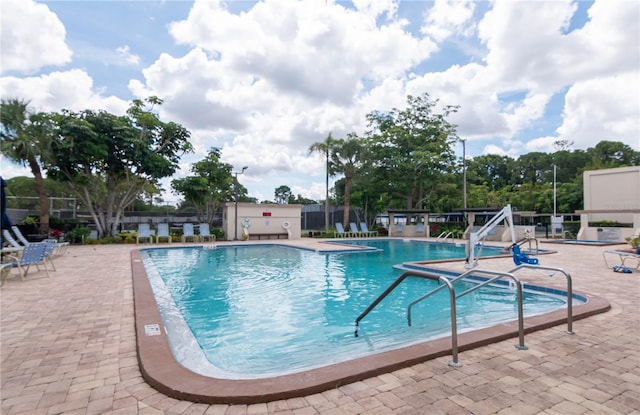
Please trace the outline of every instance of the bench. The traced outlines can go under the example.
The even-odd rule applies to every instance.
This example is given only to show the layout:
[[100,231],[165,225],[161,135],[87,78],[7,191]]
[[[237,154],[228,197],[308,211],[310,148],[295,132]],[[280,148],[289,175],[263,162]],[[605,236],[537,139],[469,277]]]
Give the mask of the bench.
[[249,240],[254,239],[259,239],[257,240],[266,239],[282,239],[288,239],[288,233],[249,233]]

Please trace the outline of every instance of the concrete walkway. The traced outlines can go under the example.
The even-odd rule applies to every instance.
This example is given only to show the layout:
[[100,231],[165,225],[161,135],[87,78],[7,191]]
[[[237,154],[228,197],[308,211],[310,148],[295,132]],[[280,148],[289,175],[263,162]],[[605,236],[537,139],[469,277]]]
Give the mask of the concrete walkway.
[[[608,312],[574,322],[575,335],[566,335],[566,325],[528,334],[525,339],[529,350],[516,350],[516,338],[460,353],[461,368],[449,368],[447,356],[310,396],[250,405],[205,405],[168,398],[145,383],[138,368],[134,325],[130,254],[134,246],[73,246],[65,256],[56,260],[57,272],[47,279],[42,272],[34,273],[26,282],[11,278],[0,290],[1,310],[0,414],[296,414],[518,414],[640,414],[640,271],[629,274],[614,273],[604,265],[602,252],[613,247],[576,246],[541,244],[541,248],[559,250],[557,254],[540,257],[544,265],[562,267],[573,275],[575,292],[596,294],[607,299],[613,308]],[[481,268],[507,270],[513,266],[509,259],[480,260]],[[564,288],[565,278],[543,278],[538,274],[529,277],[537,283]],[[462,269],[462,264],[446,264],[447,269]],[[306,245],[317,242],[303,239]]]

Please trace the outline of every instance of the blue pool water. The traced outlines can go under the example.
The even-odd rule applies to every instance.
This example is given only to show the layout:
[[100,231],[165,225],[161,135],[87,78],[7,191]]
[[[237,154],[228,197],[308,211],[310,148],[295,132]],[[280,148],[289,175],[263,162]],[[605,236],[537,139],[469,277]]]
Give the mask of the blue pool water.
[[[220,246],[215,249],[204,249],[199,247],[143,250],[142,255],[176,359],[191,370],[204,375],[236,379],[266,377],[301,371],[449,335],[450,331],[450,304],[446,290],[412,308],[412,326],[407,326],[407,304],[436,287],[438,282],[421,279],[407,279],[360,323],[359,337],[354,337],[354,322],[357,316],[401,274],[392,266],[407,261],[464,256],[464,246],[420,242],[410,243],[397,240],[353,242],[375,248],[366,252],[351,253],[321,253],[275,245]],[[459,299],[457,305],[459,331],[475,329],[517,318],[517,307],[514,291],[487,286]],[[525,293],[525,315],[538,314],[565,306],[564,299],[554,296]],[[471,283],[456,283],[456,291],[465,289],[462,285]]]

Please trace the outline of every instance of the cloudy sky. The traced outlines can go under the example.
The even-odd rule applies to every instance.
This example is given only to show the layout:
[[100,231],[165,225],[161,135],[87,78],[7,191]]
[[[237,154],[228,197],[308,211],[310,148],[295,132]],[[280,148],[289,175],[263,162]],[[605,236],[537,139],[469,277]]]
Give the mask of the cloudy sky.
[[[531,151],[554,152],[553,142],[561,138],[573,142],[572,149],[587,149],[604,139],[623,142],[640,151],[640,3],[636,0],[556,1],[452,1],[332,0],[194,1],[58,1],[2,0],[0,6],[1,24],[0,97],[27,99],[36,111],[99,109],[122,115],[132,99],[156,95],[166,101],[160,112],[162,120],[179,122],[191,131],[196,153],[184,158],[178,178],[188,174],[190,164],[203,158],[210,147],[222,148],[223,160],[238,169],[250,167],[239,179],[258,200],[273,199],[275,188],[286,184],[296,193],[312,199],[324,199],[324,164],[322,158],[307,151],[311,144],[324,140],[328,133],[340,139],[350,132],[363,133],[366,113],[406,107],[406,96],[427,93],[443,105],[460,105],[460,111],[450,120],[458,125],[459,136],[467,140],[466,155],[500,154],[515,157]],[[5,178],[31,174],[1,158],[1,173]],[[167,191],[166,200],[178,199]]]

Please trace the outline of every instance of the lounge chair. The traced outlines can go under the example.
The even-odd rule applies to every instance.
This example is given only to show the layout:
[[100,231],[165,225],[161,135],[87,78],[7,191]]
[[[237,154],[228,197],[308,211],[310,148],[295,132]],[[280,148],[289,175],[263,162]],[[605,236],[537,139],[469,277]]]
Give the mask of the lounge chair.
[[141,240],[145,241],[149,241],[150,243],[154,243],[154,238],[149,225],[148,223],[140,223],[138,226],[138,231],[136,239],[136,244],[138,244]]
[[48,244],[44,242],[40,242],[36,243],[31,243],[23,248],[24,249],[16,255],[7,255],[8,262],[14,264],[14,266],[18,268],[20,278],[24,281],[28,274],[30,267],[33,265],[37,266],[42,265],[48,278],[50,275],[46,265],[47,257],[46,253],[48,248]]
[[404,225],[403,223],[400,223],[396,224],[396,232],[401,233],[402,233],[404,229]]
[[360,222],[360,228],[364,236],[378,236],[378,232],[376,231],[369,231],[367,224],[364,222]]
[[424,222],[419,222],[417,225],[416,229],[416,233],[418,234],[422,234],[425,233],[425,229]]
[[0,286],[2,286],[3,285],[5,280],[8,276],[11,270],[14,266],[14,263],[8,262],[4,263],[0,263]]
[[161,239],[167,239],[168,243],[171,244],[172,242],[172,238],[170,234],[169,225],[168,223],[159,223],[157,227],[156,242],[160,243]]
[[29,242],[24,236],[21,232],[19,228],[17,226],[13,225],[11,228],[13,232],[13,233],[24,246],[28,245],[30,243]]
[[335,223],[336,228],[335,237],[350,237],[351,235],[351,233],[345,231],[345,230],[342,223]]
[[207,223],[200,223],[199,226],[199,238],[201,242],[210,241],[208,242],[213,242],[217,239],[216,238],[215,234],[211,234],[209,224]]
[[[623,251],[611,250],[605,250],[602,254],[605,263],[607,267],[613,269],[617,267],[630,269],[640,270],[640,255],[628,252]],[[617,255],[619,264],[614,263],[610,264],[608,260],[607,255]],[[630,261],[629,265],[626,261]]]
[[[54,271],[55,271],[55,267],[53,263],[53,258],[63,255],[67,250],[69,243],[67,242],[59,242],[54,239],[47,239],[45,241],[47,245],[47,252],[46,254],[47,258],[51,263]],[[17,226],[12,226],[14,233],[25,245],[18,243],[7,229],[2,230],[4,239],[11,244],[11,247],[17,250],[14,252],[19,252],[26,246],[31,244],[22,234]]]
[[10,244],[12,248],[20,248],[24,246],[17,242],[13,236],[9,231],[8,229],[3,229],[2,232],[4,240]]
[[361,237],[359,236],[364,236],[363,234],[358,228],[355,222],[350,222],[349,226],[350,228],[350,232],[352,236]]
[[194,227],[192,223],[184,223],[183,226],[183,234],[181,239],[183,243],[187,242],[188,239],[191,239],[191,242],[196,242],[198,241],[196,236],[194,232]]
[[[55,266],[52,259],[56,256],[56,251],[58,247],[58,242],[54,239],[47,239],[42,241],[45,245],[45,251],[44,255],[45,257],[44,259],[50,263],[53,271],[57,271],[56,270]],[[36,264],[38,267],[39,270],[39,266]]]

